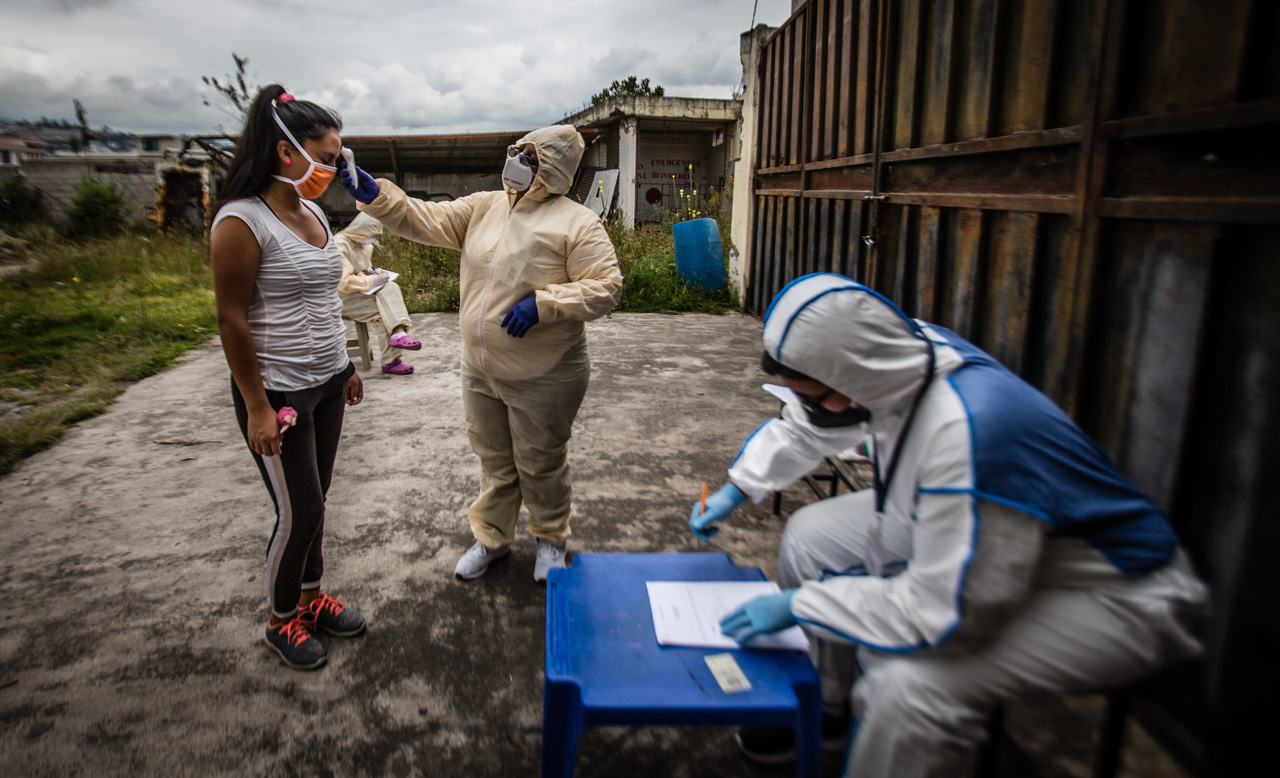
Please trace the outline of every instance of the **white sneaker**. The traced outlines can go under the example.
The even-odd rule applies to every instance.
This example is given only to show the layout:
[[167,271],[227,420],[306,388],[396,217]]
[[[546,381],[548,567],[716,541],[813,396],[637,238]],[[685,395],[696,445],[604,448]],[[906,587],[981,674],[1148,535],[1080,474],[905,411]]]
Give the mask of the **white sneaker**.
[[485,547],[481,542],[477,541],[459,560],[455,569],[455,574],[459,579],[470,580],[482,576],[487,570],[490,564],[510,553],[510,546],[492,550]]
[[545,539],[538,538],[534,574],[534,582],[545,583],[550,569],[566,567],[567,542],[558,544],[553,543]]

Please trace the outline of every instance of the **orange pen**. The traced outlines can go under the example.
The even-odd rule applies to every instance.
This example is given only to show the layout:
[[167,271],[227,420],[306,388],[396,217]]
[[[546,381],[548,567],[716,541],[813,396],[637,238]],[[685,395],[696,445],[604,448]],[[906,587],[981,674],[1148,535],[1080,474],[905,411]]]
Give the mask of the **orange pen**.
[[705,514],[706,508],[706,500],[707,496],[708,486],[707,482],[703,482],[702,487],[701,504],[701,508],[700,515]]

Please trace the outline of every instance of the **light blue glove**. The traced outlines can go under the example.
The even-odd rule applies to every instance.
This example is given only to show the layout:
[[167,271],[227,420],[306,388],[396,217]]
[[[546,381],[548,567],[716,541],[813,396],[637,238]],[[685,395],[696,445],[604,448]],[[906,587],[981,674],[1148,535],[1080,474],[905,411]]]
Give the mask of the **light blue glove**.
[[710,524],[723,520],[747,498],[733,483],[726,483],[719,491],[707,498],[705,514],[701,509],[701,501],[695,502],[690,517],[689,526],[694,535],[704,543],[708,543],[712,537],[719,532],[719,528],[709,527]]
[[380,188],[373,177],[356,165],[355,172],[358,184],[353,182],[345,159],[340,156],[338,162],[339,170],[338,174],[340,183],[352,197],[364,204],[370,204],[380,194]]
[[499,325],[507,329],[509,335],[522,338],[528,330],[539,322],[536,300],[536,294],[531,294],[518,302],[509,310]]
[[720,621],[722,634],[732,637],[737,643],[742,644],[759,635],[774,633],[798,624],[790,609],[790,604],[798,589],[789,589],[778,593],[760,596],[746,603]]

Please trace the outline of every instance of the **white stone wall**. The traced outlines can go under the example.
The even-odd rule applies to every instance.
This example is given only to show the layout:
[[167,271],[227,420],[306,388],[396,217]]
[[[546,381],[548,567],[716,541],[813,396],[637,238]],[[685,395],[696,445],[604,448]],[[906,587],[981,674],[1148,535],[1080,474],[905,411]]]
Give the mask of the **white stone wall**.
[[145,210],[155,206],[155,181],[154,164],[151,160],[125,159],[102,159],[67,157],[56,157],[24,162],[21,167],[27,183],[43,191],[51,215],[60,216],[69,204],[71,195],[84,176],[122,186],[131,210],[131,217],[141,221],[145,216]]

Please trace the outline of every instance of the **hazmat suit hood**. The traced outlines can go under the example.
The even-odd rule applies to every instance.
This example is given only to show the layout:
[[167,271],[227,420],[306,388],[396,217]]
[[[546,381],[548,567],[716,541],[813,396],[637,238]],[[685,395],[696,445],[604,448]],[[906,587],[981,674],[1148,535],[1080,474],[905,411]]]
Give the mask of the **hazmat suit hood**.
[[360,212],[351,223],[337,234],[347,238],[357,244],[362,244],[371,239],[379,237],[383,231],[383,224],[373,217]]
[[870,410],[874,418],[905,409],[917,395],[931,372],[951,371],[960,363],[950,348],[935,350],[921,327],[882,295],[855,281],[837,274],[811,274],[796,279],[777,294],[765,315],[763,339],[767,353],[783,365],[818,380]]
[[[539,165],[538,172],[525,197],[540,200],[568,193],[585,149],[585,144],[577,130],[571,125],[553,125],[532,131],[515,142],[518,147],[532,142],[537,152]],[[508,193],[515,193],[508,188]]]

